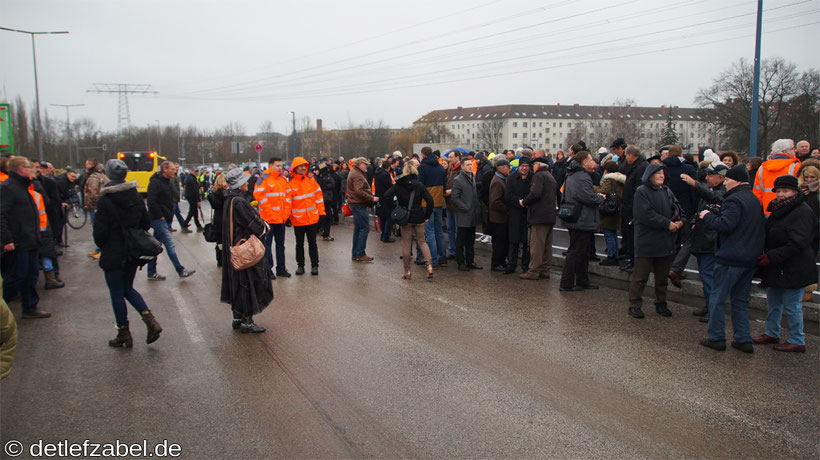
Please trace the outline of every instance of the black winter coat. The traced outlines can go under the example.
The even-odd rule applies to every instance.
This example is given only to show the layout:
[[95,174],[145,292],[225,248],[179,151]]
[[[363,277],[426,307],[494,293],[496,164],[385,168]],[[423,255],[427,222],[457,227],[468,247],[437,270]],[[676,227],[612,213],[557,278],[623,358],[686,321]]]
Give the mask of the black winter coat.
[[635,257],[648,258],[657,258],[670,256],[675,254],[677,250],[676,239],[677,233],[670,232],[669,227],[675,212],[675,197],[666,186],[660,188],[651,182],[651,176],[663,168],[659,165],[648,165],[644,174],[644,182],[636,191],[634,201],[634,235]]
[[[397,204],[410,209],[410,214],[409,223],[414,224],[420,224],[425,222],[433,214],[434,204],[432,196],[425,186],[418,180],[418,176],[414,174],[409,174],[406,176],[400,177],[392,187],[385,192],[384,199],[392,203],[395,196]],[[410,197],[414,189],[415,191],[411,208],[409,205]],[[422,199],[427,205],[422,207]]]
[[57,186],[58,191],[61,203],[66,202],[70,199],[70,195],[71,191],[76,185],[76,180],[74,183],[70,182],[68,178],[66,172],[56,177],[55,181]]
[[43,200],[48,224],[44,230],[40,229],[40,239],[41,245],[39,249],[39,253],[41,257],[48,257],[56,260],[58,256],[54,234],[51,228],[54,222],[49,214],[48,210],[51,202],[46,191],[42,185],[42,181],[38,179],[32,180],[32,185],[35,192],[39,193]]
[[207,198],[211,206],[213,213],[212,221],[214,234],[217,242],[222,243],[223,212],[225,199],[225,194],[228,190],[221,190],[213,191],[213,190],[209,193]]
[[478,179],[480,175],[480,180],[479,197],[480,201],[486,205],[489,205],[490,188],[492,180],[495,174],[494,168],[490,167],[488,168],[482,168],[479,172]]
[[714,230],[718,233],[717,249],[715,253],[718,262],[722,265],[730,266],[749,267],[753,266],[757,263],[757,259],[763,252],[765,240],[765,221],[761,203],[753,193],[751,185],[744,183],[728,191],[724,196],[724,200],[718,213],[710,212],[704,216],[704,220],[708,227]]
[[322,191],[324,203],[327,205],[332,205],[335,201],[335,197],[336,183],[332,176],[328,173],[320,173],[315,176],[315,179]]
[[15,250],[29,251],[39,249],[42,244],[39,229],[39,211],[28,189],[31,184],[31,179],[10,171],[8,179],[0,184],[0,242],[3,246],[10,243],[15,244]]
[[556,181],[557,187],[559,190],[564,183],[566,178],[566,174],[567,162],[565,158],[563,160],[555,162],[551,169],[553,176]]
[[505,197],[504,198],[508,208],[508,229],[510,237],[510,241],[526,241],[527,227],[527,210],[519,205],[519,200],[525,198],[529,193],[532,182],[532,173],[528,174],[525,180],[520,173],[521,172],[517,171],[508,175],[506,179]]
[[767,286],[778,288],[791,289],[803,288],[807,286],[818,282],[818,275],[813,253],[807,250],[813,240],[813,223],[817,220],[809,206],[801,196],[797,201],[790,206],[772,212],[766,220],[766,231],[765,254],[769,257],[770,264],[762,269],[762,283]]
[[[196,177],[192,172],[186,175],[184,182],[184,197],[186,201],[193,202],[200,202],[200,185]],[[174,187],[172,186],[169,179],[169,187]]]
[[[230,260],[230,253],[231,247],[242,239],[247,239],[252,234],[263,240],[265,229],[265,223],[257,212],[250,204],[248,195],[237,190],[230,190],[225,192],[225,200],[223,212],[223,225],[222,230],[223,236],[221,301],[230,304],[235,318],[248,318],[261,312],[270,304],[274,296],[270,274],[270,270],[265,256],[254,266],[242,271],[234,270]],[[233,212],[233,241],[230,237],[231,209],[232,202],[234,207]]]
[[379,197],[379,202],[377,203],[375,212],[377,216],[386,218],[390,216],[393,208],[392,202],[384,201],[384,193],[394,185],[389,172],[382,168],[377,168],[374,174],[373,183],[375,190],[374,196]]
[[[335,206],[335,204],[341,202],[342,192],[342,184],[343,184],[341,176],[334,170],[331,170],[329,173],[330,177],[334,180],[335,185],[333,189],[333,198],[332,202]],[[324,199],[326,202],[329,201],[325,194]]]
[[556,200],[557,186],[555,180],[550,172],[547,168],[541,168],[533,176],[529,192],[523,200],[524,205],[527,209],[527,221],[529,225],[537,225],[541,224],[554,225],[556,222]]
[[147,193],[147,204],[149,214],[152,220],[158,220],[163,218],[169,223],[173,220],[174,212],[174,204],[170,181],[162,176],[160,170],[150,178]]
[[622,215],[630,221],[633,216],[633,205],[635,193],[637,189],[642,183],[642,177],[649,163],[643,157],[639,157],[631,166],[627,161],[624,161],[621,172],[628,176],[624,184],[623,195],[623,200]]
[[101,196],[97,204],[97,209],[93,229],[93,236],[95,243],[101,250],[99,265],[103,270],[120,270],[126,267],[125,236],[123,228],[136,228],[148,231],[150,227],[150,218],[142,198],[137,191],[137,181],[114,183],[110,182],[102,188]]
[[665,170],[665,183],[676,197],[684,215],[687,219],[694,215],[699,199],[694,189],[683,181],[680,177],[681,174],[685,174],[696,180],[697,180],[696,170],[690,165],[682,161],[681,157],[669,157],[663,160]]
[[603,202],[603,198],[594,192],[593,183],[590,176],[581,164],[573,160],[568,166],[563,199],[564,203],[572,203],[582,207],[578,220],[574,223],[564,222],[565,228],[592,232],[597,231],[600,225],[600,219],[599,206]]

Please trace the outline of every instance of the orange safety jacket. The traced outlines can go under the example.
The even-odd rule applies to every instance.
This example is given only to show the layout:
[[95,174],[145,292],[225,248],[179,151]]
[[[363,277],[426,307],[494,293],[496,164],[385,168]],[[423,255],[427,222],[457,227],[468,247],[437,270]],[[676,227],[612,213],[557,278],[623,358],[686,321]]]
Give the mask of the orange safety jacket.
[[47,215],[45,209],[44,201],[40,193],[36,192],[33,185],[28,186],[28,190],[32,197],[36,205],[38,210],[39,220],[39,228],[41,232],[47,230],[48,224]]
[[7,173],[0,171],[0,182],[3,182],[9,178],[7,177],[9,177]]
[[[287,196],[290,200],[291,204],[291,213],[290,217],[292,226],[305,226],[312,225],[318,222],[320,216],[325,215],[325,211],[323,195],[320,187],[313,177],[299,174],[293,174],[288,184]],[[294,171],[298,166],[309,163],[304,158],[296,157],[291,164]]]
[[291,200],[288,194],[288,182],[279,172],[268,168],[261,176],[253,191],[253,195],[257,203],[260,214],[263,220],[270,224],[284,224],[290,216],[291,212]]
[[[374,178],[371,183],[371,191],[374,196],[376,195],[375,182],[375,178]],[[390,172],[391,183],[394,184],[395,184],[395,180],[394,176],[392,172]]]
[[770,202],[777,197],[774,192],[774,182],[776,178],[786,174],[795,176],[801,165],[800,160],[793,156],[785,153],[774,154],[774,158],[766,161],[759,167],[754,182],[753,192],[760,201],[767,216],[771,213],[766,209]]

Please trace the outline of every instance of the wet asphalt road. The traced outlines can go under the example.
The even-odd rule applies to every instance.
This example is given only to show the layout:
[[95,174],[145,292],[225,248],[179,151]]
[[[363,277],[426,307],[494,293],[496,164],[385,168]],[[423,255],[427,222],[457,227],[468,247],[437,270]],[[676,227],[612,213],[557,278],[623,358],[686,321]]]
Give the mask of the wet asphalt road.
[[[255,319],[269,331],[260,335],[241,335],[231,329],[229,307],[219,302],[220,270],[215,266],[213,248],[198,234],[174,234],[182,264],[198,272],[186,280],[177,279],[165,254],[160,257],[160,272],[170,276],[163,282],[149,282],[140,271],[135,284],[163,326],[162,338],[150,346],[144,343],[145,328],[129,306],[136,346],[132,349],[109,349],[106,341],[114,336],[113,317],[101,270],[85,254],[91,249],[89,225],[70,234],[71,246],[61,260],[66,289],[42,292],[41,308],[55,314],[51,319],[21,321],[17,355],[11,375],[0,383],[0,434],[2,444],[18,439],[26,447],[37,441],[172,442],[180,444],[183,458],[518,457],[586,458],[661,457],[740,458],[816,458],[820,452],[820,339],[807,335],[807,354],[783,354],[759,345],[751,356],[730,348],[721,354],[696,344],[706,331],[687,306],[672,304],[673,318],[662,318],[650,310],[643,321],[626,316],[626,292],[607,288],[579,293],[558,293],[558,278],[533,282],[489,272],[489,253],[478,252],[483,271],[459,272],[453,263],[428,282],[418,266],[411,281],[401,280],[400,244],[383,244],[372,231],[367,248],[377,261],[364,265],[350,261],[351,229],[345,225],[332,228],[336,242],[320,242],[320,275],[275,280],[275,302]],[[296,270],[290,229],[287,250],[289,270]],[[764,332],[762,323],[752,323],[752,334]],[[19,300],[11,308],[19,314]]]

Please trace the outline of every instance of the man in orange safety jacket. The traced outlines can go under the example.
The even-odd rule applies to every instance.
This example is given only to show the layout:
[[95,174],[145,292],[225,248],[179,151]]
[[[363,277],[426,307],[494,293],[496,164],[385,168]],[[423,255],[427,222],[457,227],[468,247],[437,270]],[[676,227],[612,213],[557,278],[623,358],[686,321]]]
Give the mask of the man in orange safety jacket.
[[759,168],[753,182],[754,182],[753,193],[760,200],[766,215],[770,214],[767,208],[770,202],[776,197],[774,191],[774,182],[777,177],[784,175],[790,175],[795,176],[801,165],[800,161],[795,155],[795,145],[793,140],[789,139],[778,139],[772,145],[772,153],[767,161],[763,162]]
[[285,227],[291,213],[291,199],[288,195],[288,181],[281,175],[282,167],[282,158],[273,157],[269,161],[268,169],[263,172],[253,190],[253,195],[257,203],[261,217],[269,224],[270,229],[265,238],[266,256],[269,267],[273,270],[273,262],[272,245],[275,239],[276,249],[276,269],[275,276],[282,277],[288,277],[292,275],[286,270],[285,251]]
[[314,178],[308,175],[308,161],[301,157],[295,157],[291,165],[292,173],[288,185],[287,196],[290,200],[291,206],[291,223],[294,229],[296,244],[297,276],[305,273],[304,239],[307,234],[308,247],[311,264],[311,275],[318,275],[318,249],[316,241],[319,217],[325,215],[325,211],[323,195],[320,187]]

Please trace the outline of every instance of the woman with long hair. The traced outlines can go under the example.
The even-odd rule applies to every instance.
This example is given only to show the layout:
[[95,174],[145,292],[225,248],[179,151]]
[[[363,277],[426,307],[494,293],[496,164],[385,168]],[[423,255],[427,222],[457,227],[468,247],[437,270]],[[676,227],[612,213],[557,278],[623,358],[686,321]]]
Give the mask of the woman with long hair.
[[218,174],[207,198],[213,211],[212,223],[213,235],[216,238],[215,251],[217,263],[217,267],[222,267],[223,235],[222,236],[223,216],[223,207],[225,199],[225,193],[228,189],[228,185],[224,174]]
[[[428,279],[433,277],[433,270],[431,254],[425,238],[425,224],[432,214],[434,206],[433,197],[427,189],[418,179],[418,171],[413,162],[407,162],[399,179],[385,193],[384,198],[386,202],[392,202],[395,196],[398,206],[402,206],[409,210],[409,219],[407,224],[401,226],[402,250],[402,257],[404,268],[403,279],[410,280],[411,276],[412,256],[411,258],[412,241],[414,236],[424,258]],[[427,205],[422,208],[422,200]]]

